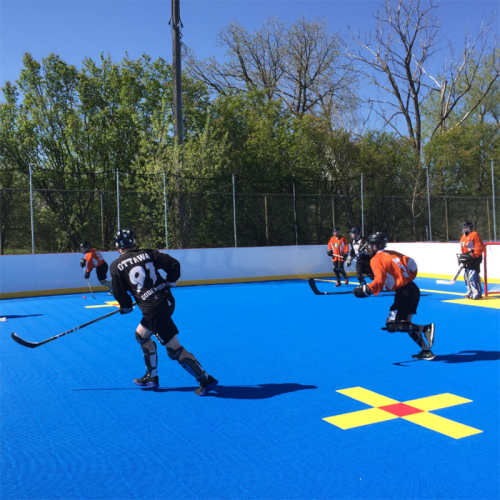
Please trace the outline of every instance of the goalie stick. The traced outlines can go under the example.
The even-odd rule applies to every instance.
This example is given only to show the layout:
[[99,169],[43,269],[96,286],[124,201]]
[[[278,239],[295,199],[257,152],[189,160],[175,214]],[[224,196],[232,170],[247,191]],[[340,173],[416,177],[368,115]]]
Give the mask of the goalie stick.
[[[83,328],[99,321],[103,319],[107,318],[120,312],[120,308],[116,310],[111,312],[84,324],[45,340],[41,342],[30,342],[23,339],[13,332],[11,335],[12,339],[21,345],[30,348],[35,348],[52,341],[58,338]],[[135,301],[132,306],[136,305]]]
[[456,281],[459,275],[464,268],[465,267],[464,264],[461,264],[457,272],[454,277],[450,281],[446,280],[437,280],[436,283],[438,284],[451,285],[455,284]]

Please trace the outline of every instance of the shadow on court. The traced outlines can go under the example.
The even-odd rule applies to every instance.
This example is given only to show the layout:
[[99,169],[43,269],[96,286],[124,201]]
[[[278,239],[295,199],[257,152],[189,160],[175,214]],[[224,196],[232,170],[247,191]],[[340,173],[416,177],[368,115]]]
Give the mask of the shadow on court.
[[[317,386],[311,385],[303,385],[295,383],[285,383],[283,384],[263,384],[248,386],[230,386],[218,385],[213,392],[210,392],[207,397],[212,397],[226,399],[243,399],[251,400],[271,398],[282,394],[294,392],[307,389],[317,389]],[[73,389],[74,392],[89,391],[112,391],[135,390],[139,390],[158,393],[175,392],[193,392],[197,387],[181,387],[149,389],[137,387],[131,387],[129,388],[107,388]]]
[[[457,353],[445,355],[436,355],[434,360],[430,362],[456,363],[467,363],[479,361],[496,361],[500,360],[500,351],[471,350],[461,351]],[[411,361],[406,361],[394,363],[392,364],[399,366],[406,366],[406,364],[421,361],[419,360],[409,360]]]
[[1,316],[9,319],[16,319],[30,317],[42,316],[44,314],[33,314],[29,315],[11,315]]

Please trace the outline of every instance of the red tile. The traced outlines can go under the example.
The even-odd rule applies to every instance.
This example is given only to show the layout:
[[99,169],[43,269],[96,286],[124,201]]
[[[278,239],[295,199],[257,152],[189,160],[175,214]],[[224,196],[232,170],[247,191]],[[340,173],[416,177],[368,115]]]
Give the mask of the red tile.
[[394,404],[380,407],[378,408],[394,415],[401,417],[423,412],[423,410],[418,409],[404,403],[398,403]]

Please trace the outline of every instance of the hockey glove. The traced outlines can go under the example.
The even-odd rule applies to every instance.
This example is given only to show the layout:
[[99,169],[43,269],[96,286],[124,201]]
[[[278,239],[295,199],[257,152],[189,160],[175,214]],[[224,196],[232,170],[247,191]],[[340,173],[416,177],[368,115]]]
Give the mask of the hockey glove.
[[352,259],[350,258],[348,258],[346,262],[346,266],[349,267],[350,267],[351,263],[352,263]]
[[81,258],[80,263],[80,265],[83,269],[86,265],[86,261],[85,258]]
[[130,313],[133,311],[133,307],[126,308],[120,307],[120,314],[122,315]]
[[85,279],[89,279],[90,275],[90,271],[89,273],[88,271],[84,273],[84,277]]
[[328,249],[326,252],[328,256],[333,256],[333,251],[332,249]]
[[343,258],[344,262],[348,259],[348,254],[343,254]]
[[363,298],[368,297],[373,294],[367,284],[362,286],[359,286],[354,288],[353,292],[354,292],[355,297],[359,298]]
[[459,255],[458,260],[461,264],[470,264],[474,262],[474,257],[469,253],[466,253]]

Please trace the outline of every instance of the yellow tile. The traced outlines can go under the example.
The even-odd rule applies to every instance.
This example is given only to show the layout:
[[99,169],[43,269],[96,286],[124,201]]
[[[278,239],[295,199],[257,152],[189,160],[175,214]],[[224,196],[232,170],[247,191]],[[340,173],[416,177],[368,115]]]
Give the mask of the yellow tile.
[[456,292],[441,291],[435,290],[427,290],[421,289],[422,292],[428,292],[440,294],[453,295],[462,296],[462,298],[465,294],[465,292],[460,293]]
[[426,411],[430,411],[449,407],[470,402],[473,401],[448,393],[437,395],[423,398],[409,401],[405,401],[404,403],[421,410]]
[[322,419],[344,430],[370,424],[377,423],[398,418],[398,417],[378,408],[373,408],[369,409],[325,418]]
[[389,398],[379,394],[360,387],[355,387],[353,388],[345,389],[335,391],[347,396],[364,403],[374,407],[386,406],[387,405],[399,403],[399,401]]
[[421,426],[448,436],[457,439],[484,432],[482,431],[430,413],[425,412],[407,416],[401,418]]
[[472,306],[476,306],[483,307],[487,308],[500,309],[500,297],[484,297],[478,300],[464,299],[445,300],[444,302]]

